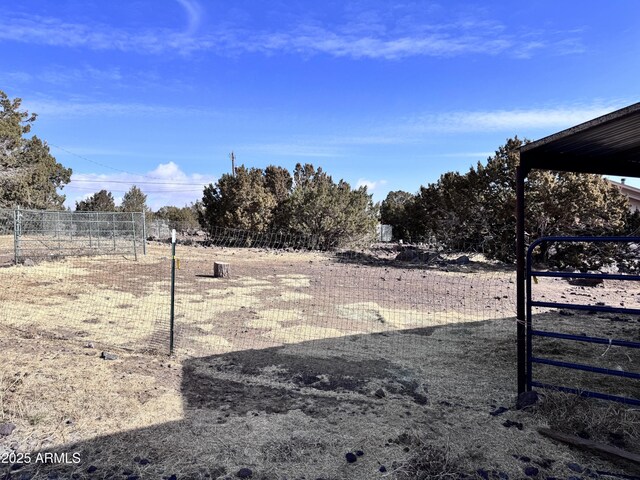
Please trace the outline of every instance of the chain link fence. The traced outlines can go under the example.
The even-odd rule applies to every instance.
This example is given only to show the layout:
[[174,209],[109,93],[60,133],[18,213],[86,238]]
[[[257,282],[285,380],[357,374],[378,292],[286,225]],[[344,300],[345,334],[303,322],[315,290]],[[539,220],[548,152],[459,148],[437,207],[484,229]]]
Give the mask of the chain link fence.
[[79,212],[13,209],[0,209],[0,261],[4,265],[23,262],[27,260],[34,261],[71,256],[100,255],[131,255],[135,256],[146,251],[146,235],[145,214],[133,212]]

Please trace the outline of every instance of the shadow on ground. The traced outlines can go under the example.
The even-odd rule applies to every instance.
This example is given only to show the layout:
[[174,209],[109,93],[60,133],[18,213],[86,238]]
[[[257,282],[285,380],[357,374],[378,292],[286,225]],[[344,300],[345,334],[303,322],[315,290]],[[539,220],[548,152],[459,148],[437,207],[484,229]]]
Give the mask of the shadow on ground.
[[[325,480],[463,478],[525,478],[525,468],[535,468],[543,478],[560,465],[555,458],[557,446],[531,441],[535,426],[525,413],[513,411],[514,347],[509,335],[498,334],[514,327],[511,319],[497,322],[482,322],[328,339],[259,350],[248,350],[183,360],[180,392],[183,404],[183,419],[73,443],[52,451],[30,453],[31,463],[8,465],[0,474],[1,480],[32,479],[233,479],[237,478]],[[49,463],[35,463],[38,454],[50,454]],[[117,362],[128,362],[125,355]]]

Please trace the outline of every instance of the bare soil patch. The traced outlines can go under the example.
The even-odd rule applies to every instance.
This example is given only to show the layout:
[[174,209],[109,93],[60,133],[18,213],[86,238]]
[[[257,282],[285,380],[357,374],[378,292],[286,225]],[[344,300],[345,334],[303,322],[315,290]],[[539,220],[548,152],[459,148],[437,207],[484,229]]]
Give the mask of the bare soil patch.
[[[636,410],[595,401],[571,401],[546,392],[539,407],[527,411],[515,410],[515,330],[513,273],[475,268],[444,271],[385,265],[335,263],[330,257],[313,253],[276,253],[258,250],[181,248],[176,297],[177,356],[166,358],[169,259],[164,246],[155,246],[140,261],[86,258],[1,270],[3,311],[0,335],[0,423],[12,422],[16,430],[0,439],[0,453],[80,453],[80,464],[0,464],[0,472],[15,478],[181,478],[234,478],[243,467],[260,479],[312,479],[533,478],[616,478],[601,472],[637,475],[632,465],[615,464],[541,437],[535,428],[546,426],[616,444],[638,452],[640,418]],[[638,318],[583,314],[570,316],[548,311],[535,317],[543,328],[637,340]],[[618,348],[579,348],[554,342],[536,344],[544,355],[636,371],[640,358]],[[630,302],[636,291],[605,284],[606,302]],[[596,386],[638,398],[637,384],[617,381]],[[209,278],[214,260],[230,262],[232,277],[225,281]],[[570,295],[567,283],[542,284],[541,295]],[[580,377],[556,371],[540,372],[548,381],[569,384]],[[119,357],[111,362],[99,358],[104,349]],[[593,387],[595,379],[580,379]],[[89,341],[99,348],[84,348]],[[156,354],[141,353],[156,348]]]

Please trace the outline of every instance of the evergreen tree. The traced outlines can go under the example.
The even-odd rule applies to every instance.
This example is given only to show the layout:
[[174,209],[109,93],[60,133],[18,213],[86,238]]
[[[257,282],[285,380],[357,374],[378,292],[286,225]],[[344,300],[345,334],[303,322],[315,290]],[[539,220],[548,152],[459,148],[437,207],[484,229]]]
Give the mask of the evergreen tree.
[[329,247],[335,247],[355,239],[374,234],[377,221],[377,212],[373,204],[371,196],[364,186],[353,191],[347,182],[340,180],[337,184],[320,167],[316,170],[311,164],[297,164],[294,173],[294,183],[292,192],[287,202],[290,230],[298,233],[315,236],[322,246]]
[[242,165],[236,168],[235,175],[223,174],[216,184],[205,187],[203,197],[203,222],[210,227],[216,226],[248,230],[257,233],[263,232],[270,227],[276,202],[274,194],[267,188],[262,169],[252,168],[248,169]]
[[415,196],[410,193],[403,191],[393,191],[388,193],[387,197],[381,203],[380,211],[381,223],[384,224],[392,225],[393,237],[396,240],[412,241],[412,238],[416,237],[416,230],[414,226],[413,218],[415,207]]
[[277,231],[288,230],[290,220],[287,206],[287,201],[290,195],[293,184],[293,178],[287,169],[277,166],[270,165],[265,169],[264,174],[265,185],[267,189],[274,197],[276,204],[272,213],[271,230]]
[[146,195],[135,185],[134,185],[124,194],[122,203],[120,209],[124,212],[146,212],[148,208],[146,204],[147,195]]
[[179,230],[188,229],[194,229],[199,227],[199,223],[197,203],[189,206],[182,207],[168,206],[161,207],[158,211],[153,214],[153,218],[167,221],[170,228],[175,228]]
[[36,136],[26,137],[36,119],[36,115],[21,110],[21,99],[10,100],[4,92],[0,91],[0,207],[19,206],[40,209],[62,209],[66,196],[58,194],[58,189],[62,189],[70,180],[72,171],[57,162],[50,152],[48,145]]
[[[423,236],[432,235],[451,248],[483,250],[490,257],[512,262],[515,258],[515,195],[516,169],[519,162],[519,149],[525,143],[516,137],[507,140],[485,164],[480,163],[464,175],[454,172],[443,174],[436,184],[421,187],[415,201],[414,220]],[[559,235],[611,235],[621,233],[629,219],[627,199],[600,175],[533,170],[528,176],[525,188],[526,204],[525,221],[529,242],[542,236]]]
[[116,211],[115,202],[112,193],[103,189],[86,199],[76,203],[76,212],[112,212]]

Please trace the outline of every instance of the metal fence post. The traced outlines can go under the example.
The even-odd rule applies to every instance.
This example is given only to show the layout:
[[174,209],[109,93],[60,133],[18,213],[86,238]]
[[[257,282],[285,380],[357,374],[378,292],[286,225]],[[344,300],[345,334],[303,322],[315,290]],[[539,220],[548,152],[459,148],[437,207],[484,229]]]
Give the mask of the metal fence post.
[[15,209],[14,210],[14,261],[17,266],[20,258],[20,212],[19,208]]
[[58,251],[61,251],[62,247],[61,246],[61,239],[59,238],[60,220],[60,215],[57,211],[56,216],[55,236],[58,246]]
[[516,324],[517,366],[517,390],[518,394],[524,393],[527,389],[526,342],[526,302],[525,297],[526,279],[525,224],[525,180],[528,173],[523,166],[519,165],[516,171],[516,247],[517,272],[516,287],[517,291],[516,302]]
[[142,231],[143,251],[143,255],[146,255],[146,244],[147,240],[146,229],[146,215],[144,209],[142,212]]
[[113,244],[113,248],[114,254],[117,250],[116,243],[116,220],[115,213],[113,213],[112,216],[112,228]]
[[173,355],[174,351],[174,312],[175,290],[175,267],[176,261],[175,257],[176,241],[176,232],[174,228],[171,234],[172,253],[171,260],[171,275],[170,298],[170,336],[169,341],[170,351],[170,355]]
[[97,249],[100,250],[100,246],[101,228],[101,221],[102,215],[100,214],[96,214],[97,237]]
[[90,214],[88,223],[89,223],[89,247],[91,250],[93,246],[92,243],[92,227],[93,219],[91,218],[93,214]]
[[137,247],[136,236],[135,219],[134,212],[131,212],[131,218],[133,234],[133,243],[134,255],[136,262],[137,260]]

